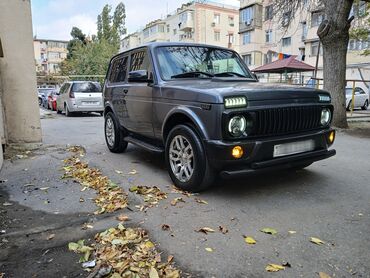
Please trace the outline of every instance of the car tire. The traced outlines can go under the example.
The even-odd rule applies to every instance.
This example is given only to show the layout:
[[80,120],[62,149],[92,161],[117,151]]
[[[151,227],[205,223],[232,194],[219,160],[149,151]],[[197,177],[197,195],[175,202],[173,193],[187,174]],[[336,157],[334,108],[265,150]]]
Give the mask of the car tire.
[[172,129],[167,137],[165,148],[165,156],[167,169],[172,180],[177,187],[183,190],[194,192],[199,192],[204,190],[211,186],[214,180],[215,176],[214,170],[210,167],[203,144],[194,128],[187,125],[177,125]]
[[39,106],[42,106],[42,100],[43,99],[39,98],[38,99]]
[[367,110],[369,105],[369,104],[367,99],[364,104],[361,108],[363,110]]
[[67,105],[65,103],[65,116],[67,117],[71,117],[72,115],[72,114],[69,110]]
[[112,112],[108,112],[105,116],[104,121],[104,133],[107,146],[110,151],[114,153],[120,153],[124,152],[127,148],[128,144],[128,142],[124,141],[124,133],[120,127],[118,120],[116,118]]
[[100,116],[103,116],[104,114],[104,112],[99,112]]

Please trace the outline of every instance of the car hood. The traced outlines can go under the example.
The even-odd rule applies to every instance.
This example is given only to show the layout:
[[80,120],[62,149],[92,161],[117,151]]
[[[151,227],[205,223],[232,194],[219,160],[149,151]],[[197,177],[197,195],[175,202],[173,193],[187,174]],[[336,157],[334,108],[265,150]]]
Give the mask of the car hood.
[[327,91],[304,87],[279,84],[262,83],[251,81],[244,81],[229,79],[213,78],[215,79],[195,80],[179,80],[166,82],[162,88],[162,93],[164,97],[188,101],[196,101],[208,103],[223,103],[225,97],[236,96],[246,96],[250,104],[258,105],[259,102],[268,100],[273,104],[274,102],[283,104],[294,103],[315,103],[319,102],[318,94],[330,95]]

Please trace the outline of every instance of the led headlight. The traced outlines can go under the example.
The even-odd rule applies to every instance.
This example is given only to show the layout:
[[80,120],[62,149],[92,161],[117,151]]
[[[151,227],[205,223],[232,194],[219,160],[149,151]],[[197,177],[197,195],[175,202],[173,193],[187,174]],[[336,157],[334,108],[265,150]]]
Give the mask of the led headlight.
[[331,119],[331,112],[328,108],[324,108],[321,113],[321,118],[320,122],[322,126],[327,126],[329,123]]
[[228,97],[224,99],[225,108],[237,108],[246,107],[247,105],[247,101],[246,97],[242,97],[244,96],[240,97]]
[[244,116],[233,116],[229,121],[228,126],[228,130],[230,134],[234,137],[240,137],[245,131],[247,126],[247,122]]

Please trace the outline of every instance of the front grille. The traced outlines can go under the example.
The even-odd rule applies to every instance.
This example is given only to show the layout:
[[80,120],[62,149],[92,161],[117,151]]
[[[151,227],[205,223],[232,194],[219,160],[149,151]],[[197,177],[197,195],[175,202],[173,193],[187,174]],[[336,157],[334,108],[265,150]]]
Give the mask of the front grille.
[[249,135],[259,136],[276,135],[320,128],[321,126],[320,122],[322,107],[318,106],[303,106],[301,107],[296,107],[276,108],[259,110],[255,111],[255,123],[253,132]]

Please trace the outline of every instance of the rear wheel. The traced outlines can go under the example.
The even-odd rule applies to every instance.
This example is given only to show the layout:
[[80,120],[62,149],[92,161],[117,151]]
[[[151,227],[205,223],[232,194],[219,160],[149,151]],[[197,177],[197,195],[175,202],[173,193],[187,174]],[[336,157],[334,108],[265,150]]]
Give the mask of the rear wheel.
[[361,108],[363,110],[367,110],[369,105],[369,104],[367,99],[364,104]]
[[202,143],[197,134],[191,127],[184,125],[178,125],[171,130],[167,138],[165,151],[166,155],[166,163],[170,177],[176,186],[184,190],[189,191],[198,192],[204,190],[210,186],[214,180],[215,175],[213,170],[210,166]]
[[65,103],[65,116],[67,117],[71,117],[72,115],[72,114],[69,110],[67,105]]
[[127,148],[128,144],[123,138],[124,138],[124,133],[120,128],[118,120],[116,118],[112,112],[108,112],[105,116],[105,139],[109,150],[114,153],[120,153],[124,152]]

